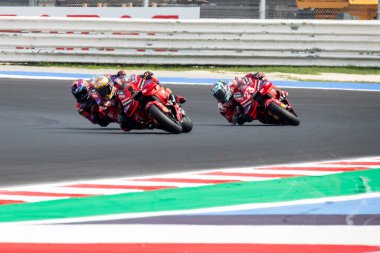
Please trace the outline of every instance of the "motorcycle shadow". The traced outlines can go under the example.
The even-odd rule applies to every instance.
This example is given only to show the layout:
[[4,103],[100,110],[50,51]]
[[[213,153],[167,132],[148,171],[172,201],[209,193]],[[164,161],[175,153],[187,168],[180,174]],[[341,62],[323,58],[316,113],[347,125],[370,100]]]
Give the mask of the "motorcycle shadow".
[[172,135],[171,133],[165,132],[161,130],[132,130],[128,132],[126,132],[116,127],[93,128],[87,128],[83,127],[77,128],[70,127],[68,128],[63,128],[61,129],[69,130],[73,130],[82,132],[86,132],[91,131],[93,134],[95,130],[97,135],[98,134],[120,134],[139,135]]
[[165,132],[146,132],[148,131],[140,132],[136,132],[139,130],[133,130],[130,132],[122,132],[122,134],[135,135],[176,135],[171,133]]
[[237,125],[221,124],[197,124],[197,126],[212,126],[229,127],[261,127],[278,126],[282,126],[284,125],[274,124],[247,124],[241,125],[235,124]]
[[121,130],[120,128],[104,127],[95,128],[77,127],[79,128],[71,127],[68,127],[64,128],[60,128],[63,129],[69,130],[86,131],[96,131],[105,130],[110,131],[117,130]]

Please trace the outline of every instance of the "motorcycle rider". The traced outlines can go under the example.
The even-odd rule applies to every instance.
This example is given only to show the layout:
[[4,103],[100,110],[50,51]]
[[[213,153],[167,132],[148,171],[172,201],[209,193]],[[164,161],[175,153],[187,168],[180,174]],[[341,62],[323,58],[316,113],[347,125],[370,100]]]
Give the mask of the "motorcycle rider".
[[[128,118],[124,113],[123,106],[122,102],[126,99],[124,90],[126,82],[125,81],[125,71],[122,75],[117,75],[113,76],[109,75],[103,75],[97,76],[92,79],[92,88],[90,93],[91,97],[95,100],[100,107],[103,113],[114,120],[115,122],[119,123],[121,128],[125,131],[129,131],[132,129],[141,129],[146,127],[144,125],[136,121],[132,118]],[[118,78],[119,80],[115,80]]]
[[96,102],[89,94],[89,85],[87,81],[83,79],[79,79],[72,82],[71,91],[76,100],[76,108],[79,114],[87,119],[94,124],[97,124],[103,127],[107,126],[109,123],[113,122],[113,120],[103,115],[99,111],[98,106]]
[[[155,82],[158,85],[162,87],[164,86],[162,86],[157,78],[152,75],[154,75],[153,73],[149,71],[145,71],[143,74],[139,75],[134,74],[130,75],[128,79],[126,79],[126,84],[137,83],[139,87],[144,82],[147,80],[151,80]],[[178,103],[182,104],[186,102],[186,98],[184,97],[171,94],[170,100],[174,103]]]
[[[255,88],[261,83],[269,81],[265,77],[264,73],[260,72],[255,73],[249,73],[241,78],[236,77],[228,83],[221,81],[216,82],[211,89],[212,95],[217,99],[218,103],[218,109],[220,114],[227,119],[228,122],[234,125],[237,124],[241,125],[248,121],[248,122],[252,121],[244,112],[239,104],[233,99],[234,93],[242,87],[246,85],[250,85]],[[267,124],[274,124],[279,123],[271,117],[266,115],[262,115],[258,118],[261,123]],[[285,100],[288,93],[280,90],[276,86],[275,88],[277,94],[277,98],[281,101]]]

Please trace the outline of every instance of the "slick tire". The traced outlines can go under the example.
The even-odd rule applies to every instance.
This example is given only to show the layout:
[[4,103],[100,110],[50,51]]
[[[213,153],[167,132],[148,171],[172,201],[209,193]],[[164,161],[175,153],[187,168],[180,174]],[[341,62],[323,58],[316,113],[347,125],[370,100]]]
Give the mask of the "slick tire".
[[193,124],[191,120],[186,116],[185,116],[181,119],[183,120],[181,126],[182,124],[182,133],[188,133],[192,130],[193,126]]
[[175,120],[170,118],[155,105],[153,104],[148,109],[152,116],[157,122],[162,129],[166,131],[174,134],[178,134],[182,132],[182,127],[180,123],[175,121]]
[[280,106],[274,103],[271,103],[268,108],[269,111],[276,117],[277,117],[281,124],[286,125],[291,125],[296,126],[300,124],[300,122],[298,118],[293,114]]

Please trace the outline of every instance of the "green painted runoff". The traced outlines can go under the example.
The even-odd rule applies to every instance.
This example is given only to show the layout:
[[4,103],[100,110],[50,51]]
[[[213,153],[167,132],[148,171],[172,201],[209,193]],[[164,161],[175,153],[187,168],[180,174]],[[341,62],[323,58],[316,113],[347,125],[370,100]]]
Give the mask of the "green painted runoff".
[[166,211],[183,210],[243,204],[276,202],[349,195],[380,191],[380,168],[361,171],[348,172],[321,176],[312,176],[288,178],[275,180],[263,181],[230,183],[198,187],[159,190],[153,191],[79,198],[75,198],[23,204],[13,204],[0,206],[0,222],[8,222],[65,218],[76,218],[90,216],[129,213]]

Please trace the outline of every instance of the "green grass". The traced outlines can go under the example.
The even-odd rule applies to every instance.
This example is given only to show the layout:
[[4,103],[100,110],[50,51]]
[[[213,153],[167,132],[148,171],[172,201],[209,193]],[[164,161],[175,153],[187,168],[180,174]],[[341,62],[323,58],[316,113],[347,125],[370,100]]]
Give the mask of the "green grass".
[[280,66],[260,66],[256,67],[248,66],[191,66],[165,65],[126,65],[104,64],[88,64],[66,63],[31,63],[26,65],[30,66],[49,67],[66,67],[84,69],[103,69],[105,68],[131,70],[133,69],[152,70],[183,71],[195,71],[199,70],[215,72],[254,72],[258,71],[268,73],[278,72],[283,73],[306,74],[311,74],[313,75],[321,73],[335,73],[358,74],[366,75],[371,74],[380,75],[380,68],[358,67],[312,67]]

